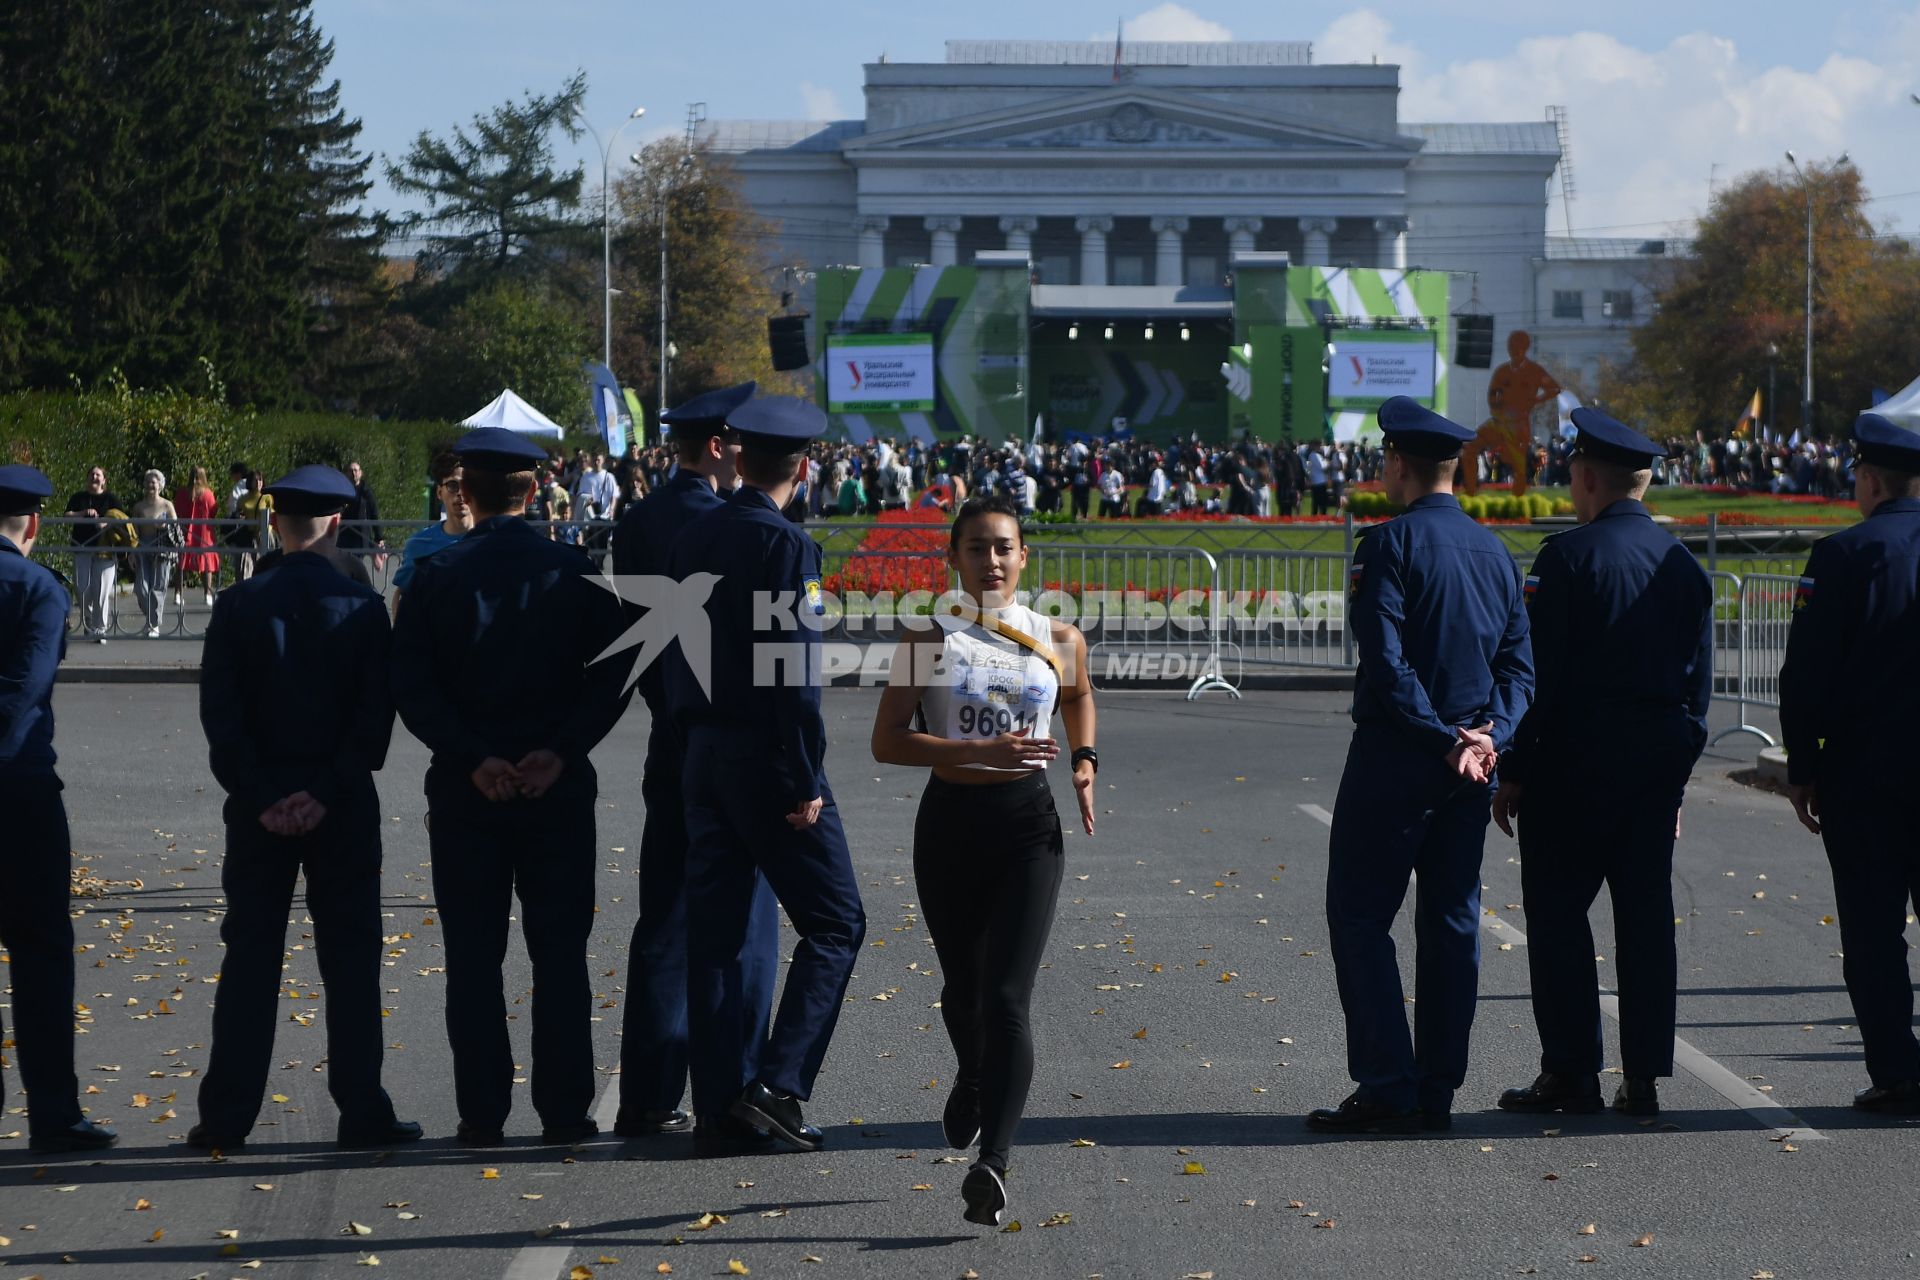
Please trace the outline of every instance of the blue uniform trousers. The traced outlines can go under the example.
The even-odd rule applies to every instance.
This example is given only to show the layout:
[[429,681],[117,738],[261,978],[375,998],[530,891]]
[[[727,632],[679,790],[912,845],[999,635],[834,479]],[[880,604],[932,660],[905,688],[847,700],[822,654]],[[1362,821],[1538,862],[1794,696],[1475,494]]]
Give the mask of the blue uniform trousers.
[[71,845],[59,780],[50,773],[36,776],[0,776],[0,812],[6,815],[0,839],[0,942],[10,954],[8,980],[13,990],[11,1032],[21,1079],[28,1096],[30,1129],[36,1133],[53,1133],[82,1121],[74,1065],[74,931],[69,912]]
[[1579,1076],[1602,1071],[1604,1058],[1595,946],[1588,913],[1603,883],[1610,892],[1615,927],[1614,966],[1619,995],[1623,1074],[1634,1078],[1672,1075],[1677,969],[1671,877],[1676,822],[1693,752],[1678,748],[1663,768],[1655,755],[1640,757],[1648,765],[1621,773],[1595,774],[1589,762],[1573,786],[1530,783],[1523,797],[1519,831],[1533,1008],[1542,1046],[1541,1071]]
[[[1448,771],[1439,758],[1388,728],[1365,724],[1356,728],[1336,802],[1330,841],[1327,914],[1338,987],[1346,1022],[1349,1072],[1363,1097],[1393,1108],[1445,1111],[1465,1078],[1470,1030],[1475,1011],[1479,957],[1479,876],[1492,787],[1462,780]],[[1406,893],[1410,875],[1415,875],[1416,996],[1413,1032],[1409,1034],[1401,977],[1391,930]]]
[[1869,1077],[1875,1086],[1890,1087],[1920,1079],[1920,1046],[1913,1032],[1913,994],[1905,935],[1908,910],[1920,908],[1920,841],[1913,828],[1911,780],[1886,776],[1886,762],[1844,761],[1822,754],[1818,783],[1822,834],[1833,875],[1844,956],[1843,973],[1861,1034]]
[[319,831],[303,837],[279,837],[243,820],[230,824],[221,882],[228,906],[220,928],[225,950],[214,1008],[212,1050],[199,1093],[199,1118],[210,1132],[244,1138],[254,1127],[267,1087],[281,995],[286,929],[298,875],[305,872],[305,904],[313,922],[313,948],[322,983],[327,1036],[327,1086],[345,1123],[370,1128],[393,1122],[393,1107],[380,1081],[382,1059],[380,865],[378,816],[348,824],[331,813]]
[[[766,771],[765,735],[747,735],[696,725],[690,734],[685,776],[688,847],[686,892],[689,935],[689,1000],[692,1093],[696,1115],[719,1115],[754,1080],[804,1100],[809,1097],[840,1012],[841,1004],[865,931],[865,918],[837,805],[828,789],[816,824],[800,830],[787,823],[783,792],[754,781]],[[753,1019],[746,1013],[750,982],[740,960],[763,877],[799,935],[770,1037],[763,1046],[750,1040]]]
[[591,1028],[592,996],[585,953],[594,918],[595,829],[591,795],[549,795],[541,799],[490,803],[476,798],[432,808],[430,839],[433,875],[447,965],[446,1022],[453,1055],[456,1104],[461,1118],[476,1129],[498,1129],[511,1111],[514,1069],[501,976],[515,895],[533,977],[531,1096],[543,1124],[577,1123],[592,1111],[595,1081]]
[[[640,910],[630,941],[623,1019],[620,1087],[621,1111],[633,1114],[671,1110],[680,1104],[688,1077],[688,940],[685,883],[688,846],[681,764],[684,748],[663,713],[653,720],[641,788],[646,815],[639,855]],[[778,968],[779,916],[774,896],[762,879],[753,897],[752,914],[738,958],[742,987],[742,1079],[750,1079],[758,1067],[758,1047],[765,1041]]]

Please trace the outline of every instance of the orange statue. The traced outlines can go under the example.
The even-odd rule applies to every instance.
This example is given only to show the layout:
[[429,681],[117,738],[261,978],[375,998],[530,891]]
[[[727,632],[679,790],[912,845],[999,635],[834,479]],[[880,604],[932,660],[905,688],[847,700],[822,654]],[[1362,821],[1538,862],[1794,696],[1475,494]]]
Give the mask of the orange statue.
[[1539,405],[1555,400],[1563,390],[1543,367],[1527,357],[1531,336],[1523,330],[1513,330],[1508,339],[1509,361],[1495,369],[1486,395],[1491,415],[1479,428],[1475,438],[1464,447],[1455,485],[1463,494],[1473,494],[1478,488],[1477,464],[1480,453],[1491,449],[1513,472],[1512,492],[1518,496],[1528,489],[1527,466],[1532,447],[1532,414]]

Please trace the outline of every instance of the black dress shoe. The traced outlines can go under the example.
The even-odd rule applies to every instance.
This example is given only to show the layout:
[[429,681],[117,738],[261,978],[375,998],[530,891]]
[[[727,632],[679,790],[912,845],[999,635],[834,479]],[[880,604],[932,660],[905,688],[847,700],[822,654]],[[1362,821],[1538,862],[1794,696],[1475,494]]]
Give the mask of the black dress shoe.
[[230,1153],[244,1149],[247,1141],[242,1135],[220,1133],[203,1123],[198,1123],[191,1127],[185,1140],[188,1147],[200,1150]]
[[373,1123],[350,1123],[342,1121],[337,1130],[336,1145],[342,1149],[353,1150],[379,1149],[407,1144],[420,1140],[423,1134],[422,1125],[391,1118]]
[[1656,1081],[1650,1077],[1627,1077],[1618,1090],[1612,1104],[1614,1110],[1628,1115],[1641,1117],[1658,1115],[1660,1111]]
[[1530,1086],[1506,1090],[1498,1100],[1498,1107],[1511,1112],[1530,1113],[1564,1112],[1574,1114],[1594,1114],[1603,1110],[1604,1104],[1596,1075],[1584,1075],[1541,1072]]
[[1890,1086],[1873,1086],[1856,1093],[1851,1104],[1858,1109],[1881,1113],[1911,1115],[1920,1114],[1920,1082],[1909,1081]]
[[824,1136],[820,1130],[804,1122],[799,1101],[792,1096],[778,1093],[756,1081],[731,1105],[730,1114],[737,1119],[761,1129],[798,1150],[812,1152],[824,1146]]
[[600,1131],[598,1124],[588,1116],[578,1120],[544,1125],[542,1131],[542,1143],[549,1145],[569,1145],[596,1136]]
[[631,1113],[624,1111],[617,1114],[613,1132],[620,1137],[629,1138],[667,1134],[689,1133],[693,1128],[693,1117],[683,1110],[670,1109]]
[[1393,1108],[1354,1093],[1335,1108],[1318,1108],[1309,1113],[1305,1122],[1310,1129],[1327,1133],[1360,1134],[1384,1133],[1403,1134],[1417,1132],[1423,1125],[1423,1114],[1416,1108]]
[[695,1117],[693,1136],[693,1150],[696,1158],[718,1158],[765,1153],[774,1141],[771,1135],[758,1128],[727,1115],[713,1117]]
[[476,1146],[498,1146],[504,1142],[504,1133],[500,1127],[487,1127],[461,1120],[458,1124],[455,1137],[457,1141],[465,1145]]
[[89,1120],[83,1119],[70,1126],[54,1130],[32,1132],[29,1143],[29,1151],[39,1154],[53,1154],[102,1150],[118,1141],[115,1133]]
[[1009,1201],[1002,1172],[983,1162],[978,1162],[971,1167],[962,1184],[962,1194],[965,1205],[963,1216],[967,1221],[985,1226],[998,1227],[1004,1222]]
[[977,1089],[956,1083],[950,1093],[945,1105],[942,1121],[943,1133],[948,1146],[957,1149],[969,1149],[978,1141],[981,1135],[980,1101]]

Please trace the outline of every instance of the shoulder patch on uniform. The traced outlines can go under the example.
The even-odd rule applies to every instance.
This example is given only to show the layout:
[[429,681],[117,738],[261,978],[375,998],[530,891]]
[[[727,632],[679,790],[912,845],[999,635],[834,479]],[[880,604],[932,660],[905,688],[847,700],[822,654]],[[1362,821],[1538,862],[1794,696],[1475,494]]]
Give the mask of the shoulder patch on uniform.
[[1523,586],[1523,593],[1526,604],[1531,605],[1539,586],[1540,580],[1537,574],[1529,573],[1525,575]]
[[1357,596],[1361,586],[1364,573],[1364,565],[1357,560],[1349,565],[1349,598],[1351,599]]
[[1815,583],[1814,577],[1806,576],[1801,576],[1798,581],[1794,597],[1793,608],[1796,613],[1812,603]]
[[816,575],[809,575],[803,581],[803,587],[807,608],[816,615],[824,615],[825,609],[821,578]]

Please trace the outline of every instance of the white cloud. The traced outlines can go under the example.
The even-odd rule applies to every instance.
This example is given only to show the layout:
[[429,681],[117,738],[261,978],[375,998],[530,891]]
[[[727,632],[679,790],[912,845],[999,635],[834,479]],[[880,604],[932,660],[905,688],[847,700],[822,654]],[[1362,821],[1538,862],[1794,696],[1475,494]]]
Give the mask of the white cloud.
[[[1849,150],[1871,190],[1886,195],[1920,186],[1908,178],[1913,140],[1920,132],[1920,109],[1906,100],[1920,85],[1920,13],[1894,21],[1866,57],[1833,54],[1813,69],[1756,65],[1742,58],[1736,39],[1705,32],[1684,35],[1659,48],[1644,49],[1596,32],[1521,39],[1509,50],[1440,67],[1424,67],[1413,50],[1393,44],[1391,23],[1368,9],[1337,18],[1315,44],[1315,62],[1368,61],[1374,53],[1403,65],[1400,118],[1410,121],[1527,121],[1543,119],[1547,104],[1567,106],[1577,189],[1572,225],[1599,234],[1654,234],[1697,216],[1705,208],[1710,169],[1722,183],[1746,171],[1781,166],[1786,148],[1819,161]],[[1920,211],[1920,203],[1880,204],[1875,218]],[[1551,226],[1562,226],[1556,182]]]
[[837,94],[833,89],[816,85],[803,80],[798,87],[804,105],[805,117],[808,121],[842,120],[846,115]]
[[1414,46],[1395,43],[1391,39],[1391,25],[1382,15],[1363,9],[1344,14],[1334,20],[1314,43],[1313,54],[1316,63],[1324,64],[1377,62],[1400,65],[1410,72],[1418,66],[1419,56]]
[[[1124,37],[1126,41],[1204,42],[1232,40],[1232,33],[1227,27],[1204,18],[1179,4],[1167,2],[1124,21]],[[1111,40],[1113,32],[1095,32],[1088,38],[1096,40]]]

